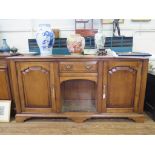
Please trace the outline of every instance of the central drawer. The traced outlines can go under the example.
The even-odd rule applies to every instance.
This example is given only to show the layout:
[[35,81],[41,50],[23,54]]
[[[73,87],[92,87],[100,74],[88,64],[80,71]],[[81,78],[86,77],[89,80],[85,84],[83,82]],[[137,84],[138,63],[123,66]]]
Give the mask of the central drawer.
[[97,71],[97,61],[88,61],[86,62],[60,62],[59,65],[59,71],[62,72],[75,72],[79,73],[77,72],[81,72],[90,73],[88,72],[92,73],[96,73]]

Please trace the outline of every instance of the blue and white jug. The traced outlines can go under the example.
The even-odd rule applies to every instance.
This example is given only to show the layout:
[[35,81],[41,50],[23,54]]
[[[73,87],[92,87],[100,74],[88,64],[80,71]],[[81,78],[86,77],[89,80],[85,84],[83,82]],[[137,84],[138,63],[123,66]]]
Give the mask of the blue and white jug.
[[40,49],[40,54],[43,55],[51,55],[52,53],[52,51],[54,43],[55,37],[54,33],[51,29],[51,28],[50,24],[40,24],[38,27],[38,29],[36,33],[36,40],[38,45]]

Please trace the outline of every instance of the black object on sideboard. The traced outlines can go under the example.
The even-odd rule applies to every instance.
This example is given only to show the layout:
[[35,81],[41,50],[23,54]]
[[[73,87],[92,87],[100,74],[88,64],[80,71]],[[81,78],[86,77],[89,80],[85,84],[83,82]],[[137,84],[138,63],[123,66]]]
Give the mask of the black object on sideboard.
[[155,74],[148,73],[147,83],[146,90],[145,101],[144,110],[150,114],[154,121],[155,121]]

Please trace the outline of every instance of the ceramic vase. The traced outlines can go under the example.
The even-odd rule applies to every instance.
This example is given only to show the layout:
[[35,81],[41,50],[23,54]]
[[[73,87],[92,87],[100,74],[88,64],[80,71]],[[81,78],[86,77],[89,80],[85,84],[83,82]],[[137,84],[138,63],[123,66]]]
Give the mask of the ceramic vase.
[[50,24],[40,24],[38,27],[38,29],[36,33],[36,40],[38,45],[40,49],[40,54],[44,56],[45,55],[51,55],[52,53],[52,51],[54,43],[55,37],[54,33],[51,29],[51,28]]
[[2,45],[0,49],[1,52],[8,52],[9,53],[10,52],[10,48],[7,43],[6,39],[3,39],[2,41]]
[[95,35],[95,43],[96,47],[98,50],[103,49],[104,49],[105,42],[106,38],[104,34],[103,35],[103,30],[101,25],[100,28],[99,28],[97,33]]
[[73,54],[80,54],[84,51],[85,43],[85,38],[78,34],[74,34],[76,35],[70,35],[67,39],[67,47],[70,53]]

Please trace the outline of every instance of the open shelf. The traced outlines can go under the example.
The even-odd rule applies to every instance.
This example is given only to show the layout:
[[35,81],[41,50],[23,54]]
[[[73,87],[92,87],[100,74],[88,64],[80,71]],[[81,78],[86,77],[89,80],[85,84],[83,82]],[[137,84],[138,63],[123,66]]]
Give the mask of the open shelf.
[[63,102],[62,111],[65,112],[82,112],[80,111],[85,112],[96,112],[96,109],[95,100],[66,100]]
[[96,112],[96,83],[92,81],[86,80],[70,80],[63,82],[61,85],[61,92],[62,96],[61,101],[62,108],[61,111],[64,112]]

